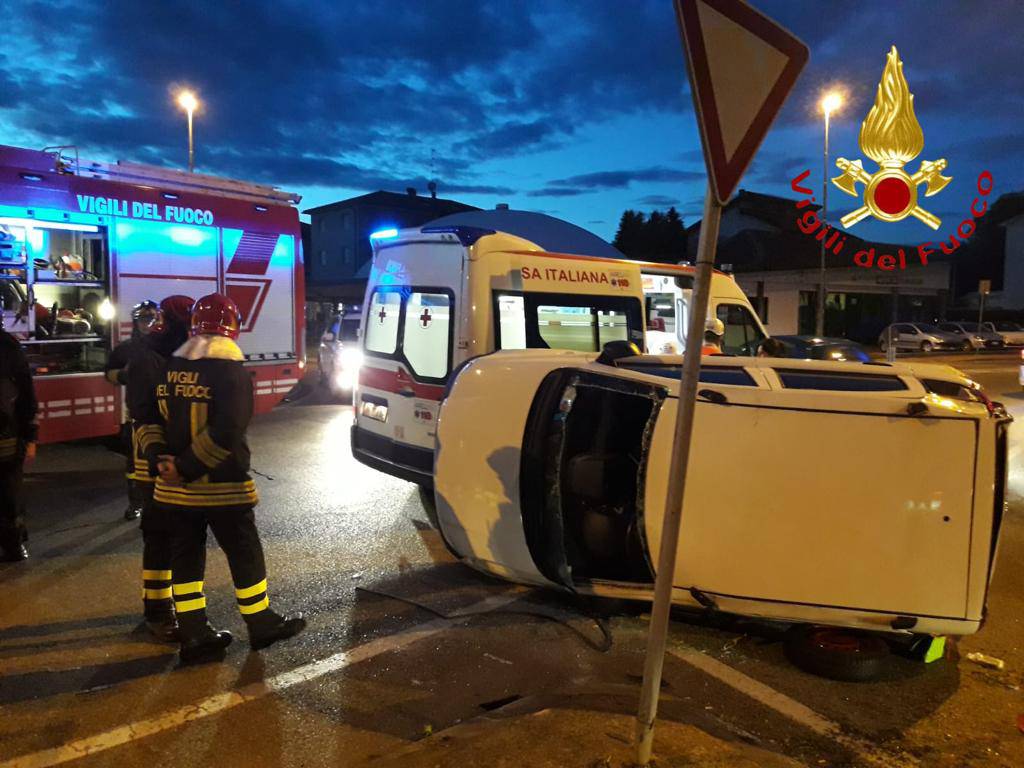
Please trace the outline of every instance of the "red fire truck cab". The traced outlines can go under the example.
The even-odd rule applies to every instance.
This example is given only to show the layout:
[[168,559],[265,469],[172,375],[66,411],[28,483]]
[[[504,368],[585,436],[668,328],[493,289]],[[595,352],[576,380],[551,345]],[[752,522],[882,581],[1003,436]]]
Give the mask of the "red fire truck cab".
[[218,290],[234,299],[243,315],[240,342],[253,378],[257,413],[271,409],[298,381],[304,364],[304,292],[298,196],[267,186],[125,162],[113,164],[80,161],[74,148],[62,147],[39,151],[0,146],[0,297],[5,328],[22,341],[33,370],[40,407],[40,441],[53,442],[112,434],[118,430],[122,414],[122,390],[106,382],[102,369],[111,348],[131,335],[130,308],[141,300],[184,294],[195,298]]

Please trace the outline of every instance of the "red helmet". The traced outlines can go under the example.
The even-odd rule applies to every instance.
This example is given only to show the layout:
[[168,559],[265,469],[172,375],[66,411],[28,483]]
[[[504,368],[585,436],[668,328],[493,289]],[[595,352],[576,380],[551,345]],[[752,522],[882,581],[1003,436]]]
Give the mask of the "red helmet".
[[241,318],[237,305],[227,296],[217,293],[213,293],[199,299],[192,308],[191,319],[191,335],[220,335],[233,339],[237,339],[240,332]]
[[188,325],[192,308],[196,301],[189,296],[181,295],[172,295],[163,299],[160,303],[160,308],[165,318],[183,325]]

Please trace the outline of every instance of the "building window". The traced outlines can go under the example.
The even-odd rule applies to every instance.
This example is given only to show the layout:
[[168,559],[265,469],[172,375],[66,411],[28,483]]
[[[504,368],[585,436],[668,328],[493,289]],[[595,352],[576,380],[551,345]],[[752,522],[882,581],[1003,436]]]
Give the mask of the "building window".
[[345,211],[342,215],[342,225],[343,231],[347,232],[351,232],[353,225],[353,214],[349,211]]
[[352,247],[347,245],[342,247],[342,260],[343,264],[348,265],[352,263]]
[[319,257],[321,266],[327,266],[327,254],[326,250],[322,249],[319,252]]

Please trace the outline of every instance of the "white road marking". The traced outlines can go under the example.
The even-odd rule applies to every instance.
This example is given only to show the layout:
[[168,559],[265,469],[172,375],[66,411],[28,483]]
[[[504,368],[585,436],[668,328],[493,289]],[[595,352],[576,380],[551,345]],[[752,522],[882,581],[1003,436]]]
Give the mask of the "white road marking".
[[864,764],[884,768],[915,768],[921,765],[917,759],[909,755],[891,753],[868,741],[846,734],[838,724],[819,714],[805,705],[714,658],[693,648],[684,646],[668,648],[669,653],[791,720],[837,743],[854,753]]
[[20,756],[0,763],[0,768],[47,768],[92,755],[220,713],[237,706],[315,679],[382,654],[401,649],[439,633],[453,625],[460,617],[489,611],[519,599],[522,593],[517,591],[491,597],[470,606],[451,619],[436,619],[395,634],[375,639],[356,647],[304,665],[262,681],[251,683],[235,690],[217,694],[151,718],[120,726],[102,733],[79,739],[60,746]]

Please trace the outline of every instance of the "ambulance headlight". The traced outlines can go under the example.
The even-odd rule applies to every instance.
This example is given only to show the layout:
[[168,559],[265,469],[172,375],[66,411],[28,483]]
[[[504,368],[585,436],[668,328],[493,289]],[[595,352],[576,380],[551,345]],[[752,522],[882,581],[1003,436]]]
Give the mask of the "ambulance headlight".
[[341,352],[340,357],[341,369],[348,371],[357,372],[363,363],[363,354],[358,348],[344,348]]

